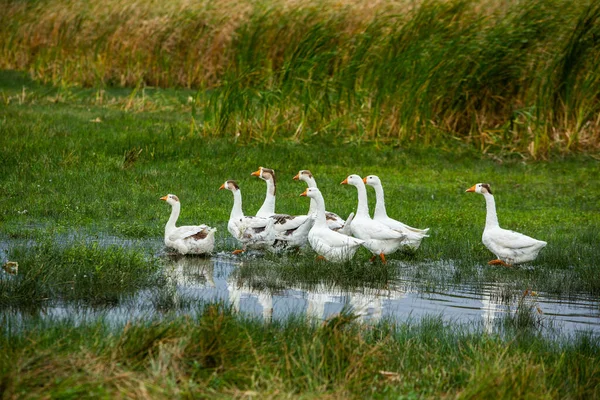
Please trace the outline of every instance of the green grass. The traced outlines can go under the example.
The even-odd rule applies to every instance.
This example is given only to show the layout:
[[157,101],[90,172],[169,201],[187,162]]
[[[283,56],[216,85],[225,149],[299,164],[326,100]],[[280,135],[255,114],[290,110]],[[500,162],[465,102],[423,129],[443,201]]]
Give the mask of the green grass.
[[[100,104],[94,89],[63,89],[39,85],[13,73],[2,73],[0,94],[9,100],[0,112],[0,184],[4,191],[0,206],[0,233],[7,238],[38,240],[57,235],[78,235],[96,237],[155,238],[157,251],[163,246],[161,237],[170,209],[158,198],[170,192],[178,195],[183,205],[179,224],[205,223],[217,227],[217,251],[231,250],[236,245],[225,229],[232,203],[231,194],[217,189],[227,179],[237,179],[242,189],[245,213],[253,215],[264,199],[265,183],[249,175],[260,165],[276,169],[278,180],[277,211],[295,214],[307,213],[308,200],[299,196],[305,186],[291,179],[301,169],[311,169],[324,195],[328,209],[345,216],[356,209],[356,189],[339,184],[350,173],[379,175],[383,181],[389,214],[413,226],[431,229],[431,235],[415,255],[397,254],[390,259],[422,265],[432,262],[449,262],[458,267],[451,277],[431,266],[422,268],[431,281],[443,285],[469,280],[477,282],[504,281],[519,283],[521,292],[528,287],[566,295],[579,292],[598,294],[600,290],[597,260],[600,255],[597,240],[600,234],[600,170],[598,161],[587,155],[560,157],[550,162],[525,161],[520,157],[483,157],[458,143],[444,149],[351,143],[347,144],[315,138],[302,144],[284,140],[274,143],[245,145],[232,138],[206,138],[190,127],[190,109],[185,91],[155,89],[144,93],[122,90],[106,91]],[[501,225],[549,242],[532,267],[514,271],[488,267],[478,269],[493,257],[480,241],[486,215],[482,197],[464,191],[476,182],[490,182],[494,190]],[[282,263],[277,260],[257,266],[256,270],[292,284],[322,278],[343,286],[371,280],[377,286],[395,274],[390,268],[369,275],[367,251],[360,251],[352,268],[324,268],[312,262],[312,252]],[[26,87],[23,101],[15,100]],[[144,104],[133,110],[128,104]],[[375,197],[369,191],[372,210]]]
[[48,304],[55,304],[56,300],[74,302],[80,305],[116,305],[122,298],[137,292],[139,289],[164,286],[164,280],[159,273],[159,262],[150,254],[145,255],[138,249],[130,249],[114,246],[103,248],[97,243],[84,242],[60,246],[53,241],[49,240],[35,246],[29,243],[11,248],[8,259],[19,260],[19,274],[11,275],[4,273],[0,275],[0,308],[40,308]]
[[567,341],[551,342],[536,336],[518,335],[508,342],[498,337],[480,332],[469,333],[435,318],[426,319],[419,323],[362,325],[355,322],[355,316],[346,312],[323,323],[313,325],[295,319],[267,324],[235,315],[226,306],[207,306],[198,318],[182,318],[130,323],[123,327],[111,328],[101,322],[78,326],[70,322],[35,322],[25,331],[0,336],[3,351],[0,355],[1,387],[6,397],[127,397],[178,398],[196,397],[227,398],[257,397],[264,398],[441,398],[595,398],[599,396],[600,364],[598,360],[600,348],[597,338],[583,335]]
[[232,0],[215,7],[210,1],[157,3],[149,0],[139,1],[112,0],[96,5],[84,0],[19,1],[2,0],[4,12],[0,16],[0,68],[26,71],[33,79],[62,86],[106,87],[127,86],[142,92],[147,86],[195,88],[190,127],[207,136],[239,137],[243,141],[272,142],[283,138],[304,142],[315,136],[340,138],[348,142],[405,143],[439,147],[457,140],[483,153],[519,153],[537,160],[552,156],[556,153],[597,152],[599,144],[600,44],[600,6],[592,0],[539,0],[531,1],[457,0],[386,2],[313,0],[306,2],[279,0],[241,2]]

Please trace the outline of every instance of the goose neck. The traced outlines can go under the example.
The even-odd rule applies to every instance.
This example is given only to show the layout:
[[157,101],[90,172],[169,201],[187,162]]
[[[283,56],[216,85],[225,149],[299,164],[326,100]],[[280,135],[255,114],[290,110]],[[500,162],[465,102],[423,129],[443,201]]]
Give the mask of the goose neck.
[[312,198],[310,200],[310,204],[308,214],[312,216],[316,215],[318,210],[318,206],[316,200]]
[[375,217],[379,217],[386,218],[387,214],[385,206],[384,192],[382,186],[380,185],[374,185],[373,187],[375,191],[376,198],[376,202],[374,214]]
[[484,193],[483,195],[485,199],[486,203],[486,228],[496,227],[499,226],[496,210],[495,201],[493,195],[488,193]]
[[314,226],[322,227],[327,225],[326,221],[325,208],[324,199],[322,195],[318,193],[317,197],[311,198],[311,209],[314,201],[315,207],[315,221]]
[[169,232],[175,229],[176,229],[176,223],[178,219],[180,212],[180,204],[181,203],[177,202],[172,205],[172,208],[170,216],[168,221],[165,227],[165,232]]
[[365,185],[361,182],[356,185],[357,190],[358,194],[358,199],[357,216],[364,216],[369,217],[369,213],[368,204],[367,194]]
[[234,192],[233,190],[234,203],[231,211],[230,218],[231,219],[235,219],[240,218],[244,216],[242,208],[242,196],[240,191],[239,190],[235,190]]
[[266,195],[265,200],[256,215],[260,217],[268,217],[275,214],[275,203],[276,187],[274,182],[271,178],[265,181],[267,185]]
[[306,183],[309,188],[317,188],[317,185],[315,179],[311,177],[307,177],[304,179]]

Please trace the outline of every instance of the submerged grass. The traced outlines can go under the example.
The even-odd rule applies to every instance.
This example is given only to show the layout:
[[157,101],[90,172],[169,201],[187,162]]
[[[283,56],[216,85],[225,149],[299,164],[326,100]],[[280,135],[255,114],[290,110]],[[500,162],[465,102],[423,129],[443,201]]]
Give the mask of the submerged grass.
[[267,324],[241,318],[222,305],[206,306],[199,317],[155,322],[133,322],[121,328],[110,328],[101,323],[75,327],[68,323],[51,323],[38,330],[34,324],[24,332],[13,333],[0,337],[3,352],[0,356],[1,386],[5,397],[50,396],[148,397],[159,398],[188,397],[247,397],[276,398],[287,397],[318,398],[390,398],[405,397],[434,398],[445,397],[478,398],[497,396],[501,398],[595,398],[599,396],[600,364],[600,344],[596,338],[583,335],[568,341],[551,342],[536,336],[518,336],[508,343],[496,336],[480,333],[466,333],[435,318],[426,319],[419,323],[364,325],[357,323],[353,314],[345,312],[321,324],[312,325],[295,319]]
[[234,276],[248,286],[258,289],[266,288],[274,290],[292,287],[303,288],[312,288],[318,285],[331,285],[341,289],[356,288],[359,281],[360,287],[375,288],[384,287],[397,278],[399,273],[398,264],[390,263],[386,265],[378,263],[372,264],[367,261],[368,257],[365,252],[364,257],[341,263],[332,263],[315,260],[315,253],[311,251],[306,251],[295,255],[274,255],[262,259],[244,261],[239,269],[235,271]]
[[147,254],[145,255],[136,249],[128,249],[114,246],[105,248],[95,243],[81,243],[62,245],[50,241],[39,244],[28,244],[11,248],[8,254],[8,259],[19,260],[19,273],[15,275],[0,274],[0,308],[4,309],[9,307],[34,308],[61,301],[70,301],[82,305],[115,305],[125,296],[133,294],[142,288],[159,287],[163,283],[159,270],[159,262]]
[[[599,112],[600,72],[600,6],[594,1],[547,0],[498,2],[491,0],[390,1],[342,1],[318,0],[226,1],[215,7],[211,1],[189,2],[181,0],[171,2],[111,0],[98,5],[85,0],[18,1],[3,0],[0,18],[0,68],[26,71],[35,79],[63,86],[75,84],[96,87],[129,86],[141,93],[147,86],[196,88],[189,127],[199,135],[236,137],[245,141],[271,142],[283,138],[303,142],[317,136],[353,142],[404,143],[439,147],[458,140],[483,152],[521,153],[533,158],[545,158],[556,152],[597,151],[600,143]],[[128,102],[128,108],[135,109],[140,103]]]

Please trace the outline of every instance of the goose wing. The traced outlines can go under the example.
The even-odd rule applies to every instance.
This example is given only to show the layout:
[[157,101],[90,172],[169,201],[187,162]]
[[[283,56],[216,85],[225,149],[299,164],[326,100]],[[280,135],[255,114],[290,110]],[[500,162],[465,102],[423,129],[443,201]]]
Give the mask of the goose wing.
[[209,233],[211,228],[205,224],[198,226],[185,226],[179,227],[168,236],[169,240],[174,241],[186,239],[192,237],[199,240],[205,238]]
[[284,231],[295,230],[303,224],[309,219],[309,215],[302,215],[296,216],[284,214],[275,214],[269,217],[274,221],[273,224],[275,231]]
[[424,229],[420,229],[414,228],[403,223],[393,218],[388,217],[386,219],[379,220],[389,227],[396,230],[407,233],[410,237],[411,234],[416,234],[422,237],[430,237],[427,234],[429,228]]
[[354,216],[354,214],[352,211],[347,218],[344,224],[340,229],[336,230],[337,231],[340,233],[350,236],[352,231],[351,230],[351,224],[353,220]]
[[[405,238],[405,235],[398,231],[392,229],[383,224],[376,221],[370,220],[365,223],[361,224],[360,229],[364,231],[371,239],[382,240],[401,239]],[[355,224],[356,220],[351,223]]]
[[343,228],[345,221],[338,215],[332,212],[330,212],[326,211],[325,215],[326,217],[327,227],[328,225],[329,229],[336,230]]
[[348,236],[344,234],[335,231],[329,230],[324,233],[322,239],[325,243],[333,247],[342,247],[356,245],[364,244],[364,240]]
[[260,238],[268,236],[270,231],[272,227],[273,222],[268,218],[260,217],[246,216],[240,219],[240,223],[238,229],[239,234],[244,236]]
[[513,249],[519,249],[526,248],[538,245],[545,242],[540,241],[523,234],[510,230],[503,229],[499,229],[488,235],[487,239],[496,245],[506,248]]
[[250,216],[246,216],[242,218],[241,219],[241,224],[246,228],[258,229],[265,228],[270,224],[270,222],[268,218]]

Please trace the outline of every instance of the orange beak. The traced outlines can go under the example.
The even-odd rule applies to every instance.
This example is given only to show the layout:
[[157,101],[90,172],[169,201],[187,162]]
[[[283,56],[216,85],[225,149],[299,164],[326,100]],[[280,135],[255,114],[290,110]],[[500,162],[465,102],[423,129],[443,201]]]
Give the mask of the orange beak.
[[306,190],[301,194],[299,195],[302,196],[306,197],[307,195],[307,190]]
[[476,185],[475,185],[470,188],[465,191],[467,192],[475,192],[476,188]]
[[299,174],[296,174],[293,178],[293,180],[299,180]]
[[365,177],[364,179],[363,177],[363,181],[366,185],[367,181],[367,177]]
[[340,183],[342,184],[348,184],[348,179],[347,178]]
[[251,176],[255,176],[260,177],[262,167],[258,167],[260,168],[256,171],[252,173],[251,172]]
[[219,190],[225,189],[225,184],[222,184],[219,188]]
[[169,196],[164,196],[159,199],[161,200],[166,201],[168,197]]

